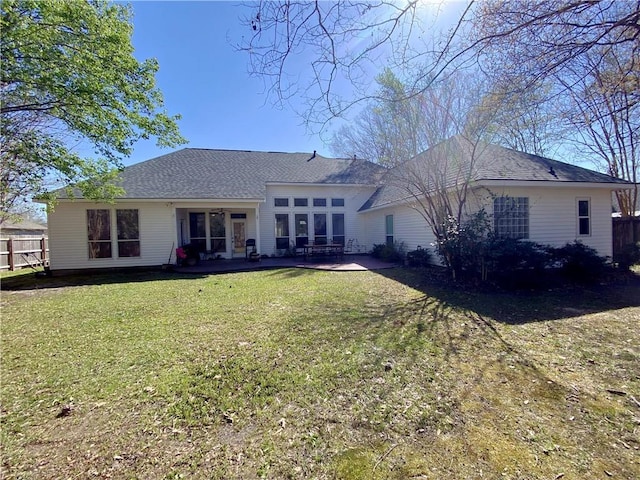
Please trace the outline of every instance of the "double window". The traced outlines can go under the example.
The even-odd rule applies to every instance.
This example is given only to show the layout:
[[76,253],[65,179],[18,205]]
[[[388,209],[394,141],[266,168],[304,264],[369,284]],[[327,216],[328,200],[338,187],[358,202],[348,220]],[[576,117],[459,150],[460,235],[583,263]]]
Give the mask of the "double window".
[[[88,254],[90,259],[107,258],[113,258],[112,234],[111,209],[87,209]],[[116,209],[116,226],[117,254],[119,258],[140,257],[139,213],[137,209]]]
[[497,236],[502,237],[518,239],[529,239],[529,199],[526,197],[498,197],[494,199],[493,209],[494,219],[494,229]]

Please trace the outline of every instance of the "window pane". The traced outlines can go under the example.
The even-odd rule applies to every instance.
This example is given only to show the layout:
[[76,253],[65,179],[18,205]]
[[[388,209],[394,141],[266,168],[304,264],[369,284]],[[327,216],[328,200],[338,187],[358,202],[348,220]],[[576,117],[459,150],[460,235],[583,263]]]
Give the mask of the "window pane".
[[343,236],[345,232],[344,221],[344,214],[332,214],[332,220],[333,236],[335,237],[336,235]]
[[517,239],[525,239],[529,237],[529,210],[527,197],[518,197],[514,198],[508,197],[499,197],[494,200],[494,228],[497,235],[501,237],[507,237]]
[[205,217],[205,213],[193,213],[193,212],[189,214],[190,222],[190,236],[193,238],[202,238],[206,237]]
[[89,258],[93,259],[98,258],[112,258],[110,216],[110,210],[106,209],[91,209],[87,211],[87,218]]
[[106,242],[89,242],[89,258],[93,259],[96,258],[112,258],[111,247],[111,241]]
[[296,237],[301,236],[308,236],[308,218],[307,214],[295,214],[295,231]]
[[135,240],[139,239],[139,230],[138,209],[125,209],[123,210],[116,210],[117,226],[117,236],[118,240]]
[[295,227],[296,243],[296,247],[301,248],[305,245],[309,243],[308,232],[308,214],[295,214]]
[[313,206],[316,207],[326,207],[327,203],[327,202],[326,198],[314,198],[313,201]]
[[578,214],[580,217],[584,217],[589,216],[589,201],[587,200],[579,200],[578,203]]
[[393,235],[394,231],[393,220],[393,215],[387,215],[385,218],[385,223],[386,235],[390,236]]
[[92,209],[87,211],[88,237],[89,241],[96,240],[102,240],[106,241],[111,239],[110,230],[110,211],[107,209]]
[[344,198],[332,198],[331,202],[331,206],[334,207],[344,207],[345,203]]
[[326,214],[314,214],[314,232],[316,236],[326,236],[327,232],[326,219]]
[[140,241],[118,241],[118,257],[140,257]]
[[212,239],[211,242],[212,251],[215,252],[225,252],[226,250],[226,239],[222,238],[224,239]]
[[289,237],[289,219],[288,221],[289,215],[287,214],[276,214],[275,217],[276,222],[275,229],[275,233],[276,237]]
[[586,218],[580,218],[579,221],[579,234],[582,235],[590,235],[590,220],[587,216]]
[[277,207],[288,207],[289,205],[289,199],[287,198],[275,198],[274,201],[274,206]]
[[210,213],[210,236],[213,238],[223,238],[226,236],[225,223],[225,213]]
[[307,207],[308,205],[308,199],[306,198],[294,198],[294,206],[297,207]]

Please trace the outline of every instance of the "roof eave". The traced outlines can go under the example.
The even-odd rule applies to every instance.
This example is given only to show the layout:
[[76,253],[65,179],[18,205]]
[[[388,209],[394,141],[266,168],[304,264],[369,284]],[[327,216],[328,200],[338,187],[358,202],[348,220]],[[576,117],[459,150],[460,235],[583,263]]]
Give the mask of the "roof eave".
[[579,181],[557,180],[523,180],[489,179],[483,179],[475,182],[478,186],[487,187],[494,186],[517,187],[526,187],[561,188],[575,188],[577,187],[584,188],[618,190],[633,189],[635,184],[630,182],[626,183],[610,182],[589,182]]

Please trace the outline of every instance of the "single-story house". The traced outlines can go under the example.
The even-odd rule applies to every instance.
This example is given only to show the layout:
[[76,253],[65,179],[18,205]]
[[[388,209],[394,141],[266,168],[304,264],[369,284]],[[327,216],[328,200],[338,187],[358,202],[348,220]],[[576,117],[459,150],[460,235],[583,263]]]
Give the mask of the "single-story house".
[[47,226],[25,219],[19,219],[15,221],[5,221],[0,226],[0,237],[5,238],[36,237],[47,236]]
[[[198,250],[224,258],[244,257],[246,241],[254,238],[257,251],[264,255],[280,255],[311,242],[355,243],[370,249],[374,244],[397,240],[404,242],[407,248],[428,247],[433,240],[431,230],[415,208],[411,190],[400,183],[407,179],[401,166],[389,169],[365,160],[327,158],[317,154],[244,151],[187,148],[124,168],[120,181],[125,193],[112,203],[98,203],[81,198],[67,198],[61,190],[57,205],[49,214],[50,266],[53,271],[140,266],[155,266],[176,262],[176,247],[193,244]],[[461,180],[467,181],[474,198],[468,205],[483,205],[492,213],[495,205],[503,209],[499,224],[502,233],[542,243],[559,245],[579,239],[608,257],[612,252],[612,191],[633,186],[628,182],[576,166],[487,144],[475,144],[469,163],[469,150],[455,137],[411,160],[406,165],[425,165],[444,153],[455,165],[470,164],[463,174],[461,169],[444,169],[447,185],[453,192]],[[508,214],[501,203],[510,198]]]

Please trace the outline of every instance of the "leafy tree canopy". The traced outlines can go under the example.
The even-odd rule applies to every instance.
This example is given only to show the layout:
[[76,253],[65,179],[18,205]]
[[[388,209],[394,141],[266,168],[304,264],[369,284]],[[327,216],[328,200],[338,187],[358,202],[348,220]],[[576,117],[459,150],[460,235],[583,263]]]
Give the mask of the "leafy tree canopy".
[[[180,116],[168,116],[163,107],[163,98],[155,83],[158,64],[153,58],[140,62],[133,56],[131,13],[130,7],[101,0],[66,1],[4,0],[1,6],[2,15],[0,44],[2,59],[0,70],[1,159],[0,220],[24,196],[43,195],[48,187],[47,181],[53,179],[76,185],[85,197],[99,199],[112,197],[118,190],[113,183],[122,158],[129,155],[136,140],[155,137],[159,146],[174,146],[184,142],[176,123]],[[72,146],[91,144],[95,158],[82,158]]]

